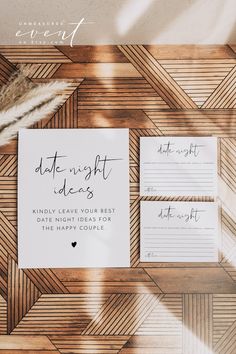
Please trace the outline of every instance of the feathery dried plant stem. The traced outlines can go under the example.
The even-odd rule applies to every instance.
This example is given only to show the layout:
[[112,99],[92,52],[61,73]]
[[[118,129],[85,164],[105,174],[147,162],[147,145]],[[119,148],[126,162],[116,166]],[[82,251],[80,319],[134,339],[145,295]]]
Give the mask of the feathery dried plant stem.
[[22,96],[20,100],[16,102],[15,106],[12,107],[5,111],[0,112],[0,127],[4,127],[8,125],[13,122],[14,122],[35,109],[39,108],[43,103],[47,103],[47,101],[55,96],[59,92],[63,90],[68,87],[68,83],[64,82],[59,82],[55,82],[41,85],[33,89],[27,94]]
[[58,96],[56,97],[51,99],[45,104],[44,104],[39,108],[34,110],[20,119],[16,122],[4,128],[0,133],[0,146],[3,145],[8,144],[12,138],[16,136],[19,129],[26,128],[32,125],[43,118],[57,110],[59,106],[63,101],[64,103],[65,97],[63,96]]
[[5,110],[13,106],[16,102],[18,100],[26,93],[30,91],[32,89],[36,87],[36,84],[32,82],[20,72],[17,71],[17,72],[12,75],[7,84],[2,86],[0,90],[0,108],[1,110],[5,109]]
[[35,84],[22,73],[17,71],[10,79],[7,85],[4,85],[0,91],[0,146],[9,143],[12,138],[15,137],[19,129],[31,126],[35,123],[56,110],[60,104],[64,103],[66,96],[58,94],[67,88],[70,84],[63,81],[59,81],[42,84]]

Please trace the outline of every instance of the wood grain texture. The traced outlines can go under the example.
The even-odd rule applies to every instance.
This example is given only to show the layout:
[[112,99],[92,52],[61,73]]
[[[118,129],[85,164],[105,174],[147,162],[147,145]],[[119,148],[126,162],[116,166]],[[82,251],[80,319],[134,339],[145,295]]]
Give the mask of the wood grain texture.
[[196,354],[201,353],[208,354],[212,347],[212,336],[213,318],[212,314],[213,310],[212,298],[212,294],[184,294],[183,299],[183,323],[184,327],[183,334],[183,353],[188,354],[191,349],[191,353]]
[[31,281],[21,269],[18,269],[16,262],[9,256],[8,267],[8,295],[7,299],[8,307],[8,333],[10,334],[12,331],[24,317],[30,309],[39,298],[41,294],[39,290],[35,284]]
[[127,294],[132,293],[152,293],[157,294],[162,292],[155,283],[154,283],[143,269],[120,269],[110,268],[108,269],[53,269],[53,272],[67,290],[71,293],[83,293],[87,294],[94,293],[101,293],[101,283],[102,285],[102,293],[108,294],[123,293]]
[[115,46],[111,45],[102,45],[98,46],[84,45],[82,46],[76,46],[72,47],[68,46],[59,46],[58,49],[74,62],[81,63],[127,63],[128,61],[124,54]]
[[[213,294],[213,319],[214,317],[213,326],[213,343],[215,347],[221,346],[223,341],[230,333],[230,329],[232,330],[231,326],[235,323],[236,317],[236,294]],[[225,341],[225,345],[227,345],[227,341]],[[223,339],[223,334],[225,336]]]
[[[71,82],[64,102],[55,114],[46,117],[32,128],[95,128],[105,127],[130,128],[130,191],[131,269],[19,269],[17,262],[17,138],[6,146],[0,147],[0,353],[39,354],[61,353],[74,354],[234,354],[236,350],[236,218],[235,208],[236,176],[235,168],[236,158],[236,94],[235,90],[236,46],[208,46],[192,45],[174,46],[128,45],[124,46],[29,46],[0,46],[0,85],[5,84],[16,69],[20,70],[33,81],[46,83],[55,80],[65,80]],[[140,263],[139,258],[139,206],[141,200],[212,201],[210,197],[140,198],[139,193],[139,140],[141,136],[162,136],[166,135],[185,136],[217,136],[219,140],[219,178],[225,186],[227,193],[220,197],[221,216],[220,255],[219,263]]]
[[143,294],[113,294],[110,298],[89,324],[84,331],[83,334],[102,335],[130,335],[134,334],[139,327],[155,306],[156,304],[163,295]]
[[234,45],[226,46],[228,45],[167,45],[160,45],[156,46],[152,45],[145,45],[145,48],[153,55],[155,59],[159,60],[163,59],[186,60],[193,60],[199,61],[202,59],[206,60],[208,59],[212,60],[217,59],[225,59],[227,60],[232,58],[236,58],[235,50],[236,46]]
[[13,334],[22,334],[26,335],[33,334],[37,335],[39,332],[43,334],[50,335],[56,334],[60,335],[69,334],[81,334],[95,316],[109,296],[110,295],[96,294],[88,294],[84,295],[78,294],[49,294],[51,295],[42,294],[34,303],[24,317],[13,330]]
[[234,192],[236,192],[236,139],[234,138],[223,138],[225,139],[221,139],[220,150],[220,175],[230,189]]
[[84,80],[80,87],[78,94],[78,105],[79,109],[125,109],[129,110],[136,109],[162,109],[169,108],[165,101],[159,96],[148,82],[142,78],[128,79],[113,79],[94,80],[88,79]]
[[0,55],[0,86],[1,86],[7,83],[10,76],[14,73],[16,69],[13,64],[8,61],[4,56]]
[[33,63],[27,64],[23,63],[25,64],[17,64],[17,68],[28,77],[31,79],[42,78],[51,78],[52,76],[57,70],[60,66],[60,64],[54,63],[41,63],[43,64]]
[[19,336],[1,336],[0,347],[0,353],[5,354],[19,353],[20,354],[33,354],[37,353],[44,354],[61,354],[46,336],[39,335],[35,336],[30,335],[26,336],[17,335]]
[[92,335],[86,336],[87,335],[79,336],[58,336],[54,335],[49,338],[62,354],[74,353],[79,354],[118,354],[127,341],[131,337],[127,336],[90,336]]
[[[230,108],[233,104],[229,99],[224,105],[221,103],[222,99],[220,96],[224,86],[226,90],[232,87],[234,78],[234,68],[236,63],[236,59],[232,59],[227,61],[218,59],[211,60],[159,60],[159,62],[168,73],[187,94],[198,107],[205,108]],[[216,95],[220,103],[218,107],[216,102],[214,105]],[[223,91],[222,95],[224,95]]]
[[59,49],[54,46],[45,46],[47,45],[39,46],[20,46],[14,45],[16,46],[10,46],[4,45],[0,47],[0,53],[7,59],[12,63],[67,63],[72,61],[62,53]]
[[[236,104],[235,98],[236,76],[236,68],[234,64],[231,69],[222,81],[219,86],[215,88],[214,92],[211,94],[203,105],[202,108],[235,108]],[[225,69],[221,71],[223,76],[227,72],[226,68],[227,68],[225,64]]]
[[236,110],[227,110],[199,109],[197,110],[164,110],[146,111],[147,116],[151,119],[164,135],[177,136],[210,136],[225,137],[235,137],[236,133]]
[[0,295],[0,327],[0,335],[6,335],[7,333],[7,303],[5,299]]
[[129,126],[134,129],[138,128],[142,129],[145,128],[149,129],[156,128],[153,122],[148,117],[142,109],[131,109],[133,110],[125,109],[108,109],[108,107],[105,109],[78,109],[78,115],[79,119],[77,121],[77,128],[86,128],[90,127],[97,128],[103,127],[104,128],[125,128],[127,125],[127,119],[129,122]]
[[141,77],[138,71],[129,63],[73,63],[71,64],[62,64],[58,70],[54,73],[53,78],[78,78],[82,77],[87,78],[95,78],[99,77],[112,78],[131,77],[129,78],[136,77]]
[[163,68],[158,61],[156,61],[148,50],[143,46],[120,46],[121,51],[125,54],[130,61],[137,69],[142,75],[151,85],[156,91],[165,101],[171,108],[196,108],[196,105],[186,93],[187,92],[183,91]]
[[151,336],[147,335],[143,336],[139,335],[133,335],[127,342],[124,346],[120,353],[125,354],[155,354],[182,354],[182,346],[181,337],[169,335],[166,336],[160,335]]
[[217,267],[213,268],[186,268],[149,268],[145,270],[157,284],[164,293],[216,293],[217,291],[221,293],[232,293],[232,294],[236,292],[236,284],[230,277],[223,269]]
[[183,307],[182,294],[163,294],[160,298],[160,300],[155,306],[150,314],[146,318],[134,335],[141,336],[153,336],[168,340],[169,337],[174,339],[175,342],[177,338],[180,343],[182,336]]

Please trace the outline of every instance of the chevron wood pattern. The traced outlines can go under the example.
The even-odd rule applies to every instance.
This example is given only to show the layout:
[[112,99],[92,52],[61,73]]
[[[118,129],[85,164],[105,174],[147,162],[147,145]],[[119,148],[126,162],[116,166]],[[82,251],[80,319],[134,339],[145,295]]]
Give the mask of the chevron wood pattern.
[[147,318],[143,322],[134,335],[149,336],[153,336],[166,337],[173,336],[176,341],[177,336],[181,342],[182,331],[183,309],[183,304],[182,295],[178,294],[161,294],[160,301],[156,304],[154,308]]
[[4,56],[0,55],[0,86],[1,86],[7,83],[8,80],[11,75],[15,70],[15,69],[14,65],[7,60]]
[[202,108],[234,108],[236,104],[235,99],[235,94],[234,96],[235,91],[236,77],[236,68],[234,64],[231,69],[227,75],[217,88],[215,90],[213,93],[204,104]]
[[110,269],[71,269],[67,270],[61,269],[53,269],[54,273],[69,293],[90,293],[100,293],[101,291],[100,284],[103,283],[103,292],[107,294],[114,294],[119,293],[130,294],[147,294],[151,293],[158,294],[162,292],[153,282],[143,269],[116,269],[112,268]]
[[146,111],[146,114],[163,133],[164,135],[179,136],[188,136],[194,135],[209,136],[209,134],[213,136],[224,137],[234,137],[236,133],[235,129],[236,125],[236,117],[235,110],[202,110],[180,110],[176,111],[170,110],[164,110]]
[[182,354],[182,347],[181,342],[178,338],[174,337],[170,337],[150,336],[132,336],[128,342],[124,346],[119,353],[124,354],[178,354]]
[[66,288],[60,280],[51,269],[25,269],[24,271],[27,276],[33,283],[38,285],[39,290],[43,293],[53,293],[57,294],[62,293],[69,293],[68,289]]
[[90,353],[97,354],[118,354],[127,341],[131,337],[127,336],[85,336],[87,335],[79,336],[57,336],[53,335],[55,336],[50,336],[50,339],[57,349],[63,354],[71,353],[82,354]]
[[[110,298],[95,317],[89,324],[83,333],[87,335],[89,334],[96,335],[123,335],[127,334],[131,335],[134,334],[137,329],[140,325],[153,309],[156,303],[162,295],[144,294],[113,294]],[[111,321],[112,317],[114,319]]]
[[17,160],[16,155],[0,155],[0,176],[7,176],[11,177],[12,176],[16,176],[17,170]]
[[15,208],[16,206],[16,177],[14,176],[0,176],[0,185],[1,193],[0,204],[0,208]]
[[222,178],[228,186],[229,188],[233,190],[233,192],[236,192],[236,164],[235,166],[236,160],[236,150],[235,152],[236,144],[236,139],[234,138],[223,138],[225,139],[221,139],[220,150],[220,156],[221,154],[220,163],[220,174]]
[[60,353],[51,342],[48,337],[41,335],[34,336],[30,335],[29,336],[21,335],[16,336],[1,336],[0,347],[0,354],[10,354],[14,353],[27,354],[32,354],[36,353],[45,354],[60,354]]
[[227,336],[231,333],[226,334],[230,327],[235,323],[236,319],[236,298],[235,294],[227,295],[217,294],[213,294],[213,319],[214,317],[213,326],[213,342],[214,346],[218,346],[218,342],[222,344],[223,335]]
[[212,310],[213,312],[212,303],[212,294],[184,294],[183,299],[183,323],[184,327],[183,336],[183,353],[189,353],[191,349],[192,354],[204,353],[208,354],[212,346],[212,329],[213,321]]
[[235,217],[227,211],[222,208],[221,214],[222,236],[222,241],[221,254],[222,252],[221,261],[221,265],[230,276],[232,279],[236,281],[236,271],[235,267],[236,263],[236,224]]
[[39,78],[37,79],[51,78],[60,66],[60,64],[54,63],[49,63],[35,64],[29,63],[31,64],[19,64],[18,63],[17,68],[22,72],[28,77],[32,79],[34,79]]
[[4,45],[6,46],[0,46],[0,53],[7,59],[12,63],[67,63],[72,61],[59,50],[54,46],[10,46]]
[[234,353],[236,350],[236,344],[235,340],[236,332],[236,321],[234,321],[217,343],[215,347],[215,353],[227,354],[228,353]]
[[131,62],[153,87],[165,101],[169,104],[171,108],[196,108],[197,106],[185,92],[175,82],[162,67],[159,62],[155,60],[149,51],[143,46],[120,46],[121,50]]
[[[131,269],[19,269],[17,262],[17,141],[0,148],[0,353],[39,354],[59,353],[70,354],[234,354],[236,350],[236,215],[235,207],[236,177],[235,167],[236,157],[236,94],[235,83],[236,57],[235,46],[179,46],[124,45],[120,46],[58,46],[0,46],[0,86],[6,83],[13,72],[18,69],[35,82],[50,82],[54,80],[67,80],[72,84],[65,93],[65,102],[56,113],[44,119],[32,128],[59,128],[130,127],[130,197]],[[219,200],[221,208],[221,238],[219,263],[139,263],[139,210],[140,200],[156,200],[211,201],[212,198],[201,197],[175,198],[151,197],[140,198],[139,193],[139,137],[144,136],[160,136],[165,135],[187,136],[210,135],[219,137],[219,178],[227,189],[227,195]]]
[[7,303],[5,299],[0,295],[0,311],[1,315],[0,320],[0,335],[4,335],[7,334]]
[[15,228],[2,212],[0,212],[0,221],[1,219],[0,228],[0,262],[1,266],[0,283],[0,294],[6,299],[7,299],[8,287],[8,257],[10,257],[14,260],[17,261],[17,249],[16,230]]
[[142,78],[131,78],[115,79],[98,79],[90,80],[86,79],[81,85],[78,94],[78,108],[83,109],[153,109],[162,109],[169,108],[165,101],[161,98],[147,81]]
[[18,269],[16,262],[9,256],[8,269],[8,297],[7,301],[8,305],[8,333],[10,333],[15,327],[23,318],[38,299],[40,295],[39,291],[35,284],[26,276],[22,270]]
[[[159,62],[168,73],[189,96],[198,107],[207,108],[230,108],[230,105],[222,105],[218,106],[213,104],[211,106],[206,100],[214,101],[214,97],[219,95],[218,91],[219,91],[223,85],[227,90],[230,86],[232,92],[233,91],[232,87],[234,78],[234,71],[236,60],[234,59],[229,60],[219,59],[210,60],[210,59],[203,60],[159,60]],[[218,101],[221,101],[220,96]]]
[[97,294],[86,295],[74,294],[61,295],[59,294],[51,295],[42,294],[38,300],[36,300],[22,320],[13,330],[13,334],[38,334],[38,332],[48,335],[55,334],[80,334],[87,326],[95,316],[104,303],[108,299],[109,295]]

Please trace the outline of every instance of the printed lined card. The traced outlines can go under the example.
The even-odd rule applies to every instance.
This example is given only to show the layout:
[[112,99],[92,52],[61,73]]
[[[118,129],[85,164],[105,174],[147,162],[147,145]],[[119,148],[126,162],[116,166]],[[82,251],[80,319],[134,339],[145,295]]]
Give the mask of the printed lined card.
[[19,268],[78,267],[126,267],[130,265],[129,199],[129,136],[128,129],[62,129],[53,130],[26,129],[19,132],[18,201],[18,238]]
[[217,138],[213,137],[140,137],[140,196],[215,196],[217,193]]
[[141,262],[218,262],[218,210],[217,203],[209,202],[195,202],[141,201]]

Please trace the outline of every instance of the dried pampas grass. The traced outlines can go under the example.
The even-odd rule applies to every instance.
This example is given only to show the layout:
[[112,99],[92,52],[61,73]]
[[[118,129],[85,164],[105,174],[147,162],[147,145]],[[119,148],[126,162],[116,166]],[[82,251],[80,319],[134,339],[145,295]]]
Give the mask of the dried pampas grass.
[[56,110],[61,103],[62,99],[63,96],[61,97],[58,96],[50,100],[46,103],[44,104],[40,107],[33,110],[32,112],[25,115],[14,123],[9,125],[3,129],[0,133],[0,145],[4,145],[9,143],[10,142],[12,138],[16,136],[19,129],[26,128],[40,120]]
[[62,93],[70,84],[63,81],[58,81],[45,84],[37,84],[33,83],[21,73],[17,73],[9,81],[0,91],[0,145],[4,145],[10,142],[10,140],[16,136],[19,129],[28,127],[52,113],[65,101],[65,97]]
[[23,75],[23,73],[16,71],[10,78],[7,84],[2,86],[0,90],[0,110],[7,109],[13,105],[19,98],[27,92],[28,92],[37,85],[30,81],[27,77]]

